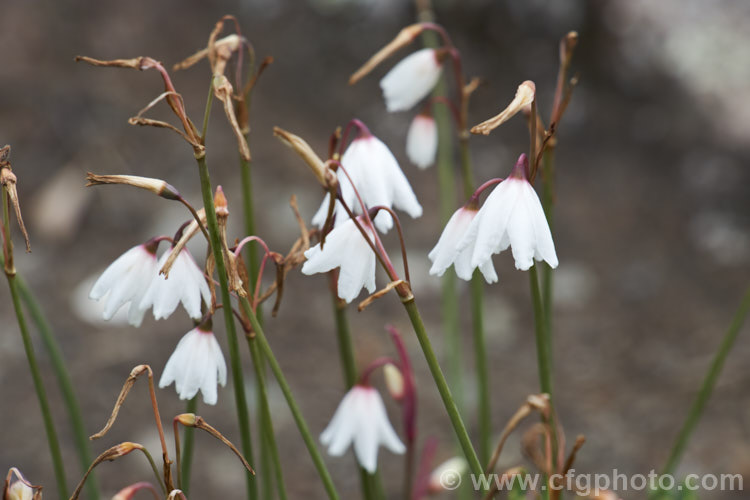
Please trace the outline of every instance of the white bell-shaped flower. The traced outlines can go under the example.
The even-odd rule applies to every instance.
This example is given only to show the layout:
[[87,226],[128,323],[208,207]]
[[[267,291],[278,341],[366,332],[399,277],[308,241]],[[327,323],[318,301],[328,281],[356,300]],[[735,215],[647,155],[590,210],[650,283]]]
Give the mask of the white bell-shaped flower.
[[[477,208],[462,207],[453,214],[447,223],[436,245],[428,255],[433,264],[429,272],[433,275],[442,276],[449,267],[453,265],[458,276],[466,281],[471,280],[475,266],[471,262],[474,246],[473,242],[459,251],[459,245],[477,214]],[[479,265],[480,270],[488,283],[497,282],[498,278],[490,257]]]
[[[338,296],[349,303],[357,297],[364,286],[370,294],[375,291],[375,281],[376,255],[355,224],[353,219],[348,219],[335,227],[326,237],[323,250],[320,243],[304,252],[307,259],[302,268],[302,273],[309,275],[327,272],[339,267],[338,284]],[[358,217],[359,222],[371,238],[373,238],[373,230],[362,217]]]
[[408,110],[429,94],[436,84],[441,75],[443,54],[434,49],[426,48],[417,51],[406,57],[397,64],[381,79],[380,84],[386,104],[387,110],[391,112]]
[[545,261],[553,268],[557,268],[558,260],[551,234],[541,203],[535,190],[528,180],[528,163],[526,155],[521,155],[510,176],[494,188],[470,225],[458,246],[461,252],[473,246],[471,261],[472,269],[485,264],[492,255],[501,252],[510,246],[518,270],[528,270],[535,261]]
[[424,169],[434,164],[436,157],[438,145],[438,132],[435,120],[431,115],[423,114],[418,114],[412,121],[407,133],[406,144],[406,151],[410,161],[420,168]]
[[[341,162],[348,176],[340,168],[337,176],[343,199],[354,213],[361,214],[362,210],[351,182],[353,183],[367,209],[380,205],[404,211],[414,218],[420,217],[423,210],[416,197],[408,180],[401,169],[396,159],[385,144],[367,131],[362,131],[360,135],[352,141],[342,156]],[[374,220],[376,227],[382,232],[387,232],[393,225],[393,219],[389,213],[380,211]],[[326,196],[312,223],[322,228],[327,214],[329,202]],[[337,219],[346,219],[347,214],[338,206],[336,210]]]
[[[140,303],[140,308],[145,309],[153,306],[153,315],[157,320],[169,317],[181,301],[190,318],[197,319],[202,318],[201,299],[209,306],[211,299],[209,287],[203,272],[195,262],[187,249],[183,249],[175,259],[169,274],[169,278],[155,272],[149,287]],[[161,269],[169,256],[169,252],[165,252],[160,258],[156,268]]]
[[388,418],[383,401],[377,390],[369,386],[355,385],[343,398],[331,421],[320,437],[321,443],[328,447],[328,453],[333,456],[342,456],[352,443],[359,464],[370,473],[374,473],[377,468],[377,461],[378,449],[381,444],[394,453],[403,454],[406,448],[397,435]]
[[141,323],[147,308],[142,308],[140,304],[150,285],[153,277],[157,273],[156,242],[147,242],[130,249],[115,260],[102,274],[94,284],[89,294],[90,298],[97,301],[105,297],[105,303],[102,315],[105,320],[110,320],[121,307],[129,303],[128,316],[128,322],[132,325],[138,327]]
[[174,382],[180,399],[192,399],[200,389],[203,396],[203,401],[207,404],[214,405],[217,401],[217,384],[226,385],[227,369],[221,349],[210,327],[199,326],[184,335],[168,360],[159,383],[159,388],[164,388]]

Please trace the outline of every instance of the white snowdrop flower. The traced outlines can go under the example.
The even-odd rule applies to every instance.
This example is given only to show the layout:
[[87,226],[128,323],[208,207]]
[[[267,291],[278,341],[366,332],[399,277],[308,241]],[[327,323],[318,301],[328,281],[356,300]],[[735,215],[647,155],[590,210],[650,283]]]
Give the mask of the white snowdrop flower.
[[[393,154],[385,144],[365,129],[351,143],[342,156],[341,163],[346,171],[339,169],[337,176],[343,199],[354,213],[361,214],[362,210],[352,185],[352,181],[363,202],[368,209],[380,205],[404,211],[414,218],[420,217],[423,211],[407,179]],[[380,211],[374,220],[376,227],[382,232],[387,232],[393,225],[392,216],[386,212]],[[329,201],[327,196],[313,219],[313,223],[322,228],[327,214]],[[346,218],[346,212],[339,205],[336,210],[337,219]]]
[[558,262],[550,230],[541,203],[535,190],[528,180],[528,163],[525,153],[519,159],[510,176],[494,188],[472,222],[458,246],[460,251],[473,247],[470,265],[474,268],[483,264],[494,254],[501,252],[510,246],[517,270],[528,270],[533,264],[534,258],[538,261],[544,260],[553,268],[557,268]]
[[158,269],[156,255],[157,242],[150,241],[146,243],[133,247],[116,259],[101,275],[93,286],[88,297],[97,301],[106,296],[102,315],[105,320],[110,320],[121,307],[129,302],[128,317],[128,322],[132,325],[137,327],[141,325],[147,307],[143,308],[140,304],[150,285],[153,277]]
[[[348,219],[335,227],[326,237],[323,249],[318,244],[305,252],[306,261],[301,269],[302,273],[309,275],[327,272],[339,267],[338,286],[338,293],[339,297],[349,303],[357,297],[364,286],[370,294],[375,291],[375,281],[376,255],[355,224],[353,219]],[[373,238],[373,230],[361,216],[358,220],[370,237]]]
[[173,381],[180,399],[191,399],[201,390],[205,404],[215,405],[217,401],[217,384],[226,385],[227,369],[221,349],[214,335],[209,328],[202,325],[192,330],[183,336],[167,363],[159,383],[160,388],[168,387]]
[[397,64],[381,79],[380,84],[386,104],[387,110],[391,112],[408,110],[431,92],[441,75],[444,53],[428,48],[417,51],[406,57]]
[[[429,272],[433,275],[442,276],[449,267],[453,265],[458,276],[466,281],[471,280],[475,266],[471,263],[474,246],[473,242],[460,251],[459,245],[477,214],[477,208],[464,206],[455,212],[448,221],[436,245],[428,255],[433,264]],[[490,256],[479,265],[480,270],[488,283],[497,282],[498,278]]]
[[407,133],[406,144],[406,151],[410,161],[423,170],[435,163],[438,145],[438,132],[435,120],[431,115],[422,114],[418,114],[411,123]]
[[3,499],[12,500],[26,500],[41,499],[42,486],[34,486],[26,480],[22,473],[16,468],[12,466],[7,475],[4,490],[0,492]]
[[358,463],[371,474],[377,470],[377,459],[378,449],[381,444],[395,454],[403,454],[406,448],[397,435],[389,421],[383,401],[378,391],[369,386],[355,385],[343,398],[331,421],[320,437],[321,443],[328,448],[328,453],[333,456],[342,456],[352,442]]
[[[170,271],[168,280],[162,275],[155,272],[150,285],[139,305],[140,309],[147,309],[153,305],[153,315],[157,320],[169,317],[181,302],[191,318],[198,319],[202,318],[201,305],[201,298],[209,306],[211,299],[209,287],[202,271],[195,262],[187,249],[183,249],[176,258]],[[161,269],[169,256],[169,252],[165,252],[159,259],[156,269]]]

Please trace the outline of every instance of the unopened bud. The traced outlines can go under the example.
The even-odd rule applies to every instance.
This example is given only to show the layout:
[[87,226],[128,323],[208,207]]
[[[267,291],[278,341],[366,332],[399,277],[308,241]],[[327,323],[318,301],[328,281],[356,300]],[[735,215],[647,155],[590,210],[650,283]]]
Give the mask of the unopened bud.
[[453,491],[461,482],[462,478],[468,470],[468,465],[465,459],[458,457],[454,457],[444,462],[434,469],[430,476],[428,486],[430,493],[438,493],[444,491]]
[[578,42],[578,33],[575,31],[571,31],[561,40],[560,47],[560,60],[563,66],[567,66],[569,65]]
[[192,413],[184,413],[175,417],[175,420],[181,424],[187,427],[193,427],[196,425],[197,419],[196,415]]
[[494,117],[487,120],[471,128],[471,133],[487,135],[493,130],[508,120],[528,106],[531,105],[535,98],[535,85],[532,81],[526,80],[518,88],[514,98],[508,106],[500,113]]
[[385,380],[389,393],[394,399],[398,401],[402,400],[405,395],[405,383],[403,375],[399,368],[391,363],[383,365],[383,371]]
[[549,409],[549,395],[545,393],[546,394],[537,394],[531,395],[527,397],[527,403],[534,409],[543,413]]
[[359,69],[350,77],[349,84],[352,85],[356,83],[374,69],[378,65],[397,51],[402,48],[411,43],[424,29],[422,24],[417,23],[403,28],[394,39],[381,49],[374,55]]
[[172,186],[165,181],[160,179],[128,175],[99,175],[88,172],[86,178],[87,182],[86,187],[98,185],[111,184],[122,184],[136,187],[147,190],[161,197],[171,200],[176,200],[180,198],[179,192]]
[[228,203],[221,186],[217,186],[215,193],[214,200],[214,204],[217,217],[228,217],[229,213],[228,208]]
[[335,177],[325,164],[306,141],[300,137],[278,127],[274,127],[273,131],[275,136],[279,138],[283,143],[292,149],[308,164],[319,183],[325,188],[331,188],[335,182]]

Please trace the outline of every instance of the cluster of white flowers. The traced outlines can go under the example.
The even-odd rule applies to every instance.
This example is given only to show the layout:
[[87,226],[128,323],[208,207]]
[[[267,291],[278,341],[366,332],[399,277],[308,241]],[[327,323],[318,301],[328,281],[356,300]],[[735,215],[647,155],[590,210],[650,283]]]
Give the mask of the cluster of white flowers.
[[[147,310],[152,308],[155,320],[166,319],[172,314],[180,303],[192,319],[199,320],[203,317],[202,304],[211,305],[211,295],[205,276],[187,249],[182,249],[174,260],[168,278],[158,272],[169,257],[170,251],[165,252],[157,261],[156,252],[158,242],[150,241],[132,248],[116,259],[102,274],[94,284],[89,295],[91,299],[105,301],[103,316],[108,321],[123,306],[128,305],[128,320],[131,325],[139,327]],[[192,399],[200,389],[205,403],[214,405],[217,401],[217,384],[226,385],[226,365],[219,345],[211,330],[199,327],[192,330],[181,339],[166,366],[160,381],[160,387],[165,387],[174,382],[180,399]]]

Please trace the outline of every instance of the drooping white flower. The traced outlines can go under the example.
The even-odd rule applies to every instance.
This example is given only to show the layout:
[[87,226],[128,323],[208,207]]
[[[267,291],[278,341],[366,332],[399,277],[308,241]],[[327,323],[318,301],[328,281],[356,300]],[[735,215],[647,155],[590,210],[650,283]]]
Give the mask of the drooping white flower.
[[435,120],[431,115],[421,114],[417,114],[411,123],[407,133],[406,146],[406,151],[410,161],[420,168],[424,169],[434,164],[436,157],[438,145],[438,132]]
[[[201,305],[201,298],[208,305],[211,300],[209,287],[202,271],[195,262],[187,249],[183,249],[174,261],[167,280],[163,275],[154,272],[150,286],[138,306],[142,309],[147,309],[153,305],[153,314],[156,320],[169,317],[181,302],[191,318],[198,319],[202,318]],[[161,269],[169,256],[169,252],[165,252],[159,259],[157,268]]]
[[[380,205],[405,211],[412,217],[416,218],[422,216],[422,209],[406,177],[402,171],[396,159],[386,145],[376,137],[365,130],[351,142],[340,160],[346,172],[339,168],[337,176],[343,199],[355,214],[362,214],[360,203],[352,186],[352,181],[363,202],[368,209]],[[387,232],[393,225],[392,216],[386,212],[380,211],[374,220],[376,227],[382,232]],[[313,223],[319,227],[323,226],[327,214],[329,201],[327,196],[313,219]],[[336,210],[337,219],[346,219],[346,213],[340,206]]]
[[558,260],[551,234],[541,203],[535,190],[528,180],[528,163],[526,155],[521,155],[510,177],[499,184],[490,194],[472,222],[458,246],[460,251],[473,247],[471,261],[471,267],[477,267],[487,262],[493,254],[501,252],[510,246],[517,269],[527,270],[533,265],[534,259],[538,261],[544,260],[553,268],[557,268]]
[[[375,291],[375,279],[376,255],[355,224],[353,219],[349,219],[337,225],[327,236],[322,250],[319,243],[305,252],[306,261],[302,268],[302,273],[309,275],[330,271],[339,267],[338,286],[338,296],[349,303],[357,297],[364,286],[370,294]],[[358,217],[359,222],[371,238],[373,238],[373,229],[369,227],[363,217]]]
[[202,325],[189,332],[181,339],[167,363],[159,383],[159,388],[164,388],[174,382],[180,399],[192,399],[200,389],[202,393],[204,402],[213,405],[217,403],[217,383],[226,386],[227,369],[221,349],[213,333]]
[[117,311],[124,305],[129,303],[128,316],[128,322],[132,325],[138,327],[141,323],[147,308],[142,308],[140,304],[150,285],[153,277],[157,273],[156,246],[153,242],[147,242],[130,249],[115,260],[101,275],[93,286],[89,294],[90,298],[98,301],[106,296],[104,309],[102,315],[105,320],[110,320]]
[[406,57],[397,64],[381,79],[380,84],[386,104],[387,110],[391,112],[408,110],[431,92],[440,77],[442,69],[442,60],[444,56],[435,49],[426,48],[417,51]]
[[328,447],[328,453],[333,456],[342,456],[352,442],[358,463],[371,474],[377,470],[377,459],[378,449],[381,444],[394,453],[401,454],[405,452],[405,447],[390,424],[383,401],[378,391],[369,386],[355,385],[343,398],[331,421],[320,437],[321,443]]
[[[456,211],[448,221],[436,245],[428,255],[433,264],[429,272],[433,275],[442,276],[449,267],[453,265],[458,276],[466,281],[471,280],[475,266],[471,264],[474,247],[473,241],[460,251],[459,245],[477,214],[477,209],[465,206]],[[497,282],[498,278],[490,256],[478,266],[488,283]]]
[[468,464],[464,458],[460,457],[453,457],[438,465],[431,473],[428,480],[428,492],[434,494],[446,491],[452,491],[459,485],[464,475],[468,470]]

